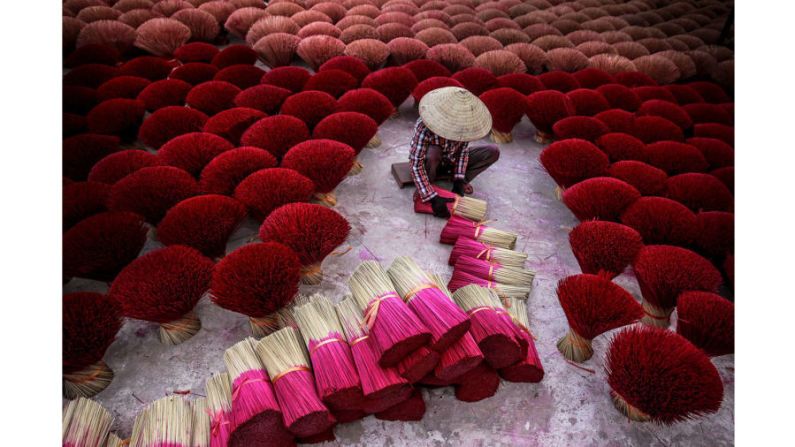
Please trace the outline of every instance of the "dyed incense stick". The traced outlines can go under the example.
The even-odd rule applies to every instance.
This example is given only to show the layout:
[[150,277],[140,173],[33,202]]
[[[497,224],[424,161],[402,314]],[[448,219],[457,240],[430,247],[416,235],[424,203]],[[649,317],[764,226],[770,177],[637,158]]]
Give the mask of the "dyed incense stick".
[[376,261],[365,261],[356,268],[349,280],[349,285],[353,298],[363,314],[365,332],[371,336],[371,342],[377,350],[379,364],[383,367],[391,367],[422,346],[426,345],[431,338],[431,333],[398,295],[389,277]]
[[458,305],[469,315],[472,323],[469,331],[491,367],[497,369],[509,366],[522,360],[523,356],[522,347],[516,337],[515,326],[496,311],[502,307],[493,291],[476,285],[470,285],[459,289],[454,293],[453,298]]
[[292,437],[284,427],[282,420],[282,412],[275,396],[273,387],[263,364],[255,349],[257,341],[249,337],[228,348],[224,354],[224,362],[228,371],[231,385],[232,427],[229,444],[242,446],[249,445],[261,445],[265,440],[260,440],[263,436],[274,445],[290,445]]
[[480,260],[467,256],[460,256],[455,264],[455,269],[489,281],[493,281],[505,285],[523,287],[531,287],[535,274],[533,271],[521,268],[500,265],[499,263]]
[[490,227],[485,225],[486,222],[479,222],[466,219],[459,216],[454,216],[450,218],[440,234],[440,243],[453,245],[459,237],[467,237],[497,247],[508,249],[514,249],[518,235],[517,234]]
[[525,359],[516,364],[498,370],[500,377],[510,382],[526,382],[533,383],[541,381],[544,375],[543,367],[534,343],[533,337],[529,330],[529,321],[527,315],[527,305],[525,300],[510,298],[507,301],[506,309],[512,318],[513,322],[520,329],[519,336],[527,343],[527,353]]
[[265,365],[272,381],[277,399],[282,410],[284,425],[294,434],[299,437],[309,437],[323,432],[333,426],[336,422],[331,414],[318,395],[307,352],[302,344],[297,330],[290,326],[277,331],[261,340],[256,347],[257,352]]
[[362,388],[365,399],[364,412],[376,412],[384,410],[408,398],[411,392],[411,388],[406,380],[399,375],[395,368],[382,368],[378,362],[377,350],[371,336],[364,333],[365,324],[359,307],[351,296],[347,296],[335,306],[337,314],[344,331],[346,339],[350,345],[355,364],[362,384]]
[[104,447],[109,434],[113,418],[109,411],[96,401],[80,397],[67,403],[63,410],[62,438],[64,447]]
[[310,298],[308,303],[295,307],[291,312],[296,321],[308,350],[313,369],[318,392],[322,400],[332,408],[339,409],[356,409],[361,407],[363,398],[361,382],[357,373],[351,351],[332,303],[322,295],[315,295]]
[[[487,201],[464,196],[460,196],[450,191],[437,187],[433,187],[437,194],[443,198],[453,199],[453,201],[447,203],[448,211],[454,216],[460,216],[466,219],[477,221],[485,219],[487,212]],[[433,211],[430,202],[422,202],[418,196],[414,197],[414,213],[433,214]]]
[[503,266],[508,266],[522,268],[526,262],[527,254],[492,246],[468,237],[458,237],[452,250],[448,261],[449,265],[455,265],[459,257],[463,256],[467,256],[489,262],[496,262]]
[[205,389],[207,396],[208,410],[210,417],[210,447],[227,447],[232,430],[232,405],[231,386],[228,373],[224,372],[215,374],[206,381]]
[[513,297],[525,299],[530,295],[531,287],[515,286],[507,285],[478,277],[460,270],[455,269],[448,285],[449,290],[455,291],[468,285],[476,285],[494,290],[500,298],[506,298]]
[[376,419],[390,421],[420,421],[426,412],[426,405],[421,390],[415,389],[411,397],[400,403],[381,412],[375,414]]
[[440,360],[434,369],[434,376],[442,380],[449,381],[455,380],[478,365],[484,360],[484,356],[473,337],[470,333],[466,333],[440,354]]
[[496,371],[484,362],[460,377],[455,385],[455,393],[456,399],[465,402],[476,402],[492,396],[496,393],[500,383],[500,377]]
[[210,420],[208,403],[207,398],[201,397],[191,401],[192,415],[192,440],[191,447],[210,447],[210,439],[211,435],[210,430]]
[[421,347],[410,354],[398,363],[397,369],[401,376],[406,379],[409,383],[416,383],[425,376],[433,371],[436,366],[439,362],[441,357],[438,352],[431,350],[426,347]]

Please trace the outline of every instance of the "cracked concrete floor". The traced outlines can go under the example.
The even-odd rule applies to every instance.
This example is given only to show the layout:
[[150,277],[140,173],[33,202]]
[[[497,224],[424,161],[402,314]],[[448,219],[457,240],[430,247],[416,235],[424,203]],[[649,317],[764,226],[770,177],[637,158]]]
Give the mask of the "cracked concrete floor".
[[[475,404],[456,401],[451,388],[423,390],[427,406],[426,416],[418,423],[377,421],[374,417],[336,427],[337,441],[325,445],[350,446],[519,446],[717,446],[734,444],[734,355],[714,359],[725,385],[724,401],[719,413],[668,427],[630,422],[613,408],[603,369],[603,359],[610,333],[594,339],[595,356],[584,365],[596,372],[591,373],[568,364],[557,351],[554,342],[568,330],[565,318],[554,293],[557,280],[580,271],[568,245],[567,233],[578,221],[554,195],[555,184],[538,163],[541,146],[532,141],[533,127],[525,118],[514,131],[514,143],[502,145],[500,161],[474,181],[475,196],[489,201],[488,218],[498,220],[493,224],[520,234],[516,249],[529,253],[528,267],[538,272],[529,300],[529,320],[547,376],[538,384],[515,384],[503,382],[495,396]],[[417,114],[408,101],[402,106],[400,116],[385,123],[379,131],[384,143],[377,149],[365,149],[358,157],[366,168],[360,175],[346,179],[337,189],[339,211],[351,222],[350,250],[340,256],[328,257],[323,265],[325,280],[318,286],[302,286],[302,292],[323,292],[336,301],[347,291],[346,278],[361,260],[378,259],[386,266],[398,255],[412,255],[420,265],[448,279],[453,269],[446,264],[452,246],[437,243],[444,220],[412,213],[412,188],[398,189],[390,173],[390,164],[407,160],[409,136]],[[130,319],[104,357],[115,373],[115,380],[95,398],[112,411],[116,419],[113,429],[128,437],[134,416],[146,403],[179,389],[203,395],[205,379],[212,373],[223,370],[222,353],[227,347],[249,335],[247,317],[221,309],[203,298],[196,310],[204,325],[201,331],[186,343],[172,348],[158,343],[156,325]],[[233,237],[227,250],[232,250],[255,237],[258,223],[248,220]],[[73,279],[64,290],[107,290],[104,284]],[[634,276],[625,273],[615,280],[639,299],[640,295]],[[160,244],[150,239],[144,251],[157,248]]]

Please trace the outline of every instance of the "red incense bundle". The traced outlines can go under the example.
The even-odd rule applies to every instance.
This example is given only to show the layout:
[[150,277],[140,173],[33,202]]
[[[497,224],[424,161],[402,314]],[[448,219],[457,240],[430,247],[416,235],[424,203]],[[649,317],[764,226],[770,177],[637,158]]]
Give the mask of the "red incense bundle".
[[465,402],[476,402],[492,396],[496,393],[500,383],[500,378],[497,372],[485,363],[481,363],[480,365],[460,377],[457,384],[455,384],[455,393],[456,399]]
[[389,277],[376,261],[365,261],[354,271],[349,280],[349,284],[355,304],[359,306],[364,322],[363,330],[372,338],[370,343],[375,347],[379,364],[383,367],[394,366],[408,355],[428,343],[431,338],[431,333],[398,295]]
[[228,373],[224,372],[212,375],[206,382],[205,387],[205,391],[207,395],[208,411],[210,418],[210,447],[228,447],[232,429],[232,407],[231,386]]
[[137,447],[193,447],[192,441],[193,431],[192,427],[193,413],[190,403],[181,396],[172,395],[152,402],[144,411],[137,416],[130,445]]
[[228,348],[224,353],[224,362],[228,371],[231,385],[231,433],[229,439],[229,446],[270,445],[288,446],[293,444],[293,437],[285,428],[280,408],[266,370],[255,350],[256,340],[249,337]]
[[336,423],[332,415],[319,398],[307,353],[300,340],[297,329],[286,327],[275,332],[262,339],[256,346],[257,352],[268,370],[283,415],[284,425],[297,437],[308,437],[324,432]]
[[420,421],[424,415],[426,410],[426,405],[421,390],[415,389],[414,393],[406,400],[394,406],[375,414],[375,419],[390,421]]
[[622,273],[627,266],[634,260],[643,245],[642,236],[634,229],[625,225],[606,221],[587,221],[581,223],[570,232],[569,239],[572,251],[583,273],[603,275],[611,279]]
[[677,308],[678,315],[677,322],[677,333],[683,336],[710,356],[719,356],[734,353],[734,304],[728,300],[714,293],[689,291],[683,293],[678,297]]
[[460,256],[465,256],[489,262],[495,262],[504,266],[523,267],[527,258],[527,254],[492,246],[468,237],[458,237],[449,258],[448,265],[454,266]]
[[478,222],[466,219],[459,216],[454,216],[450,218],[440,234],[440,243],[453,245],[459,237],[467,237],[496,247],[508,249],[514,249],[516,242],[517,234],[500,230],[484,225],[486,222]]
[[[520,361],[525,357],[519,340],[515,338],[517,334],[512,323],[497,312],[498,308],[502,309],[499,299],[491,290],[474,285],[470,285],[459,289],[453,294],[453,300],[470,316],[471,324],[469,332],[472,336],[483,354],[487,363],[494,369],[510,366]],[[444,378],[441,374],[437,374],[439,378]]]
[[[452,216],[460,216],[467,219],[478,221],[484,220],[487,212],[487,202],[482,200],[464,196],[463,197],[439,187],[434,186],[433,188],[440,197],[454,200],[446,205]],[[414,197],[414,209],[415,213],[430,214],[434,214],[430,202],[422,202],[418,196]]]
[[636,322],[643,316],[643,309],[628,292],[608,279],[597,275],[583,274],[566,277],[558,283],[557,295],[570,327],[569,332],[557,342],[558,349],[566,359],[580,363],[590,359],[593,354],[591,343],[592,339],[607,331]]
[[362,388],[365,399],[364,412],[371,413],[382,411],[403,401],[411,394],[411,388],[406,380],[402,378],[394,368],[382,368],[378,363],[378,357],[377,350],[371,336],[365,333],[363,329],[366,325],[362,316],[361,310],[352,297],[347,296],[335,306],[338,317],[344,330],[346,339],[350,345],[355,364],[362,384]]
[[486,288],[494,290],[500,298],[515,297],[525,299],[529,296],[531,287],[515,286],[498,283],[492,280],[484,279],[463,271],[456,269],[453,274],[448,284],[448,288],[454,292],[463,287],[474,284]]
[[109,411],[96,401],[80,397],[67,403],[63,410],[63,447],[104,447],[108,438],[113,418]]
[[466,314],[457,307],[450,297],[446,295],[422,269],[409,257],[402,256],[395,259],[387,272],[399,294],[430,331],[432,336],[430,348],[437,351],[444,351],[467,332],[470,326],[470,322]]
[[508,266],[503,266],[499,263],[480,260],[467,256],[460,256],[455,264],[455,269],[481,278],[506,285],[525,287],[531,287],[535,276],[535,272],[526,269]]
[[397,364],[397,369],[401,376],[413,384],[417,382],[432,371],[433,371],[440,360],[440,354],[423,346],[407,356]]
[[360,408],[363,400],[362,387],[350,349],[332,303],[323,295],[313,295],[308,303],[295,307],[291,312],[299,328],[308,350],[313,369],[318,392],[321,398],[330,408],[348,410]]
[[544,374],[544,370],[534,342],[533,337],[529,330],[529,321],[527,315],[527,309],[526,300],[512,298],[508,298],[506,308],[512,318],[514,323],[520,330],[519,334],[524,339],[527,344],[527,354],[525,359],[516,364],[499,370],[499,375],[504,379],[511,382],[536,383],[542,381]]

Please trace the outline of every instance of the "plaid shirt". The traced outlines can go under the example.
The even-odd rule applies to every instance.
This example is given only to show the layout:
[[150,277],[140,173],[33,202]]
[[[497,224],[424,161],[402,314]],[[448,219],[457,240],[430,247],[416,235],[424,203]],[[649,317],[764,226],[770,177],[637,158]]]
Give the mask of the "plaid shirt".
[[434,145],[439,146],[442,150],[443,161],[455,166],[454,179],[459,180],[464,180],[469,158],[468,142],[459,142],[445,139],[435,134],[419,118],[416,123],[410,145],[409,161],[413,179],[422,202],[427,202],[437,195],[429,181],[425,166],[425,160],[429,146]]

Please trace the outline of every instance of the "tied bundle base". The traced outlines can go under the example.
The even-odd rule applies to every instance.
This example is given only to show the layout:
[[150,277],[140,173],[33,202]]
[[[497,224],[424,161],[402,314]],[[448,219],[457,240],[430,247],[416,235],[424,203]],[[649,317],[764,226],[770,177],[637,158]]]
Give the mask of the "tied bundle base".
[[455,393],[456,399],[465,402],[476,402],[492,396],[497,392],[500,382],[500,378],[496,371],[484,363],[482,363],[459,379],[459,383],[455,385]]
[[557,342],[557,348],[566,359],[578,363],[584,362],[591,358],[593,354],[593,350],[591,340],[586,339],[577,334],[574,330],[570,329],[568,333]]
[[623,398],[615,392],[611,391],[612,400],[616,409],[633,421],[642,422],[647,422],[651,420],[651,416],[637,408],[631,405]]
[[63,374],[63,393],[66,398],[71,399],[75,399],[79,397],[89,398],[99,393],[109,386],[114,377],[114,373],[107,365],[104,361],[100,361],[82,370],[70,373]]
[[452,301],[443,291],[434,286],[422,290],[411,296],[407,297],[408,305],[431,332],[432,338],[429,348],[438,352],[445,351],[468,332],[471,323],[468,317]]
[[483,361],[484,357],[473,337],[468,332],[445,351],[441,353],[441,358],[439,363],[434,370],[434,376],[444,381],[452,381],[457,379],[466,373],[475,368]]
[[166,323],[161,323],[159,327],[159,336],[160,342],[166,345],[177,345],[184,342],[194,336],[201,328],[201,322],[192,310],[179,319]]
[[347,175],[350,176],[354,176],[359,175],[362,171],[364,167],[362,163],[358,160],[354,160],[354,162],[352,166]]
[[317,264],[313,264],[301,267],[300,274],[301,274],[300,279],[301,283],[307,285],[316,285],[321,283],[323,278],[323,272],[320,263],[315,263]]
[[274,379],[274,387],[279,405],[282,410],[284,423],[288,430],[297,437],[305,438],[319,434],[331,428],[336,422],[330,412],[322,403],[317,395],[313,378],[310,372],[305,370],[296,370]]
[[496,143],[501,144],[509,143],[513,141],[512,132],[502,132],[492,129],[490,137],[491,140]]
[[534,136],[534,139],[537,143],[542,144],[548,144],[552,143],[553,139],[553,135],[548,133],[536,130],[536,132]]
[[642,305],[644,315],[640,322],[646,325],[655,327],[666,328],[670,327],[670,316],[674,309],[665,309],[657,307],[645,300],[643,300]]
[[315,193],[311,202],[319,204],[329,207],[335,207],[337,203],[337,198],[335,192],[332,191],[327,193]]
[[367,148],[375,148],[379,147],[382,143],[382,141],[379,135],[375,134],[368,142],[366,145]]
[[402,360],[397,366],[398,371],[409,383],[414,384],[433,371],[436,366],[439,362],[441,357],[440,354],[425,347],[421,347]]
[[418,388],[409,398],[402,402],[381,412],[375,414],[376,419],[388,421],[404,421],[408,422],[415,421],[420,421],[423,417],[426,411],[426,406],[421,392]]

